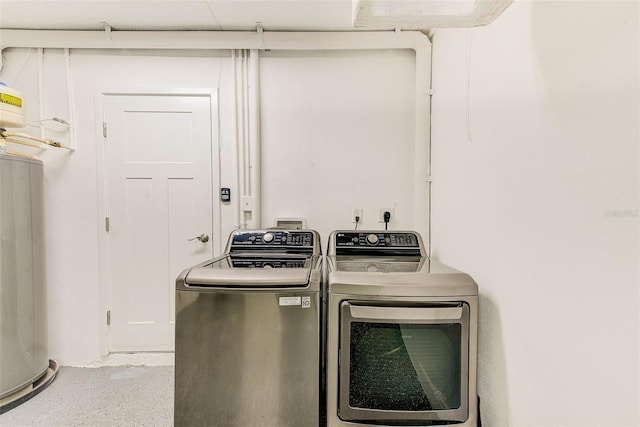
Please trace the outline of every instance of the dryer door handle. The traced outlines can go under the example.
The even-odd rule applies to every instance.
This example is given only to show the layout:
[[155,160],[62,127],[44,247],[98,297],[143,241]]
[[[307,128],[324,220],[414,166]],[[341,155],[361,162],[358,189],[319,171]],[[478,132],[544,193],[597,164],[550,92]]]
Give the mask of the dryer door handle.
[[463,307],[393,307],[363,306],[353,305],[349,304],[349,308],[350,314],[353,319],[386,320],[403,321],[426,321],[449,320],[458,320],[463,318]]

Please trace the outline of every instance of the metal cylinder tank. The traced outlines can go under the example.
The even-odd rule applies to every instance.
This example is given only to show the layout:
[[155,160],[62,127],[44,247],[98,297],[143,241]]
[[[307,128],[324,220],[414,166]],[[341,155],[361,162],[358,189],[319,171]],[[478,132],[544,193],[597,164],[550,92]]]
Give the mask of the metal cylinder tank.
[[0,399],[28,386],[44,374],[48,367],[47,323],[45,269],[43,165],[40,161],[0,153]]

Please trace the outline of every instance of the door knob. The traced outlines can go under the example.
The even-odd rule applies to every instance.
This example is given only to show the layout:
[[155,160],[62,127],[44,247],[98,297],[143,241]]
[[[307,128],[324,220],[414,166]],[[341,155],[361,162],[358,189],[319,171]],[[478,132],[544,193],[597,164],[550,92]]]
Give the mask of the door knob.
[[209,236],[203,233],[199,236],[189,239],[187,240],[189,241],[198,240],[203,243],[205,243],[209,241]]

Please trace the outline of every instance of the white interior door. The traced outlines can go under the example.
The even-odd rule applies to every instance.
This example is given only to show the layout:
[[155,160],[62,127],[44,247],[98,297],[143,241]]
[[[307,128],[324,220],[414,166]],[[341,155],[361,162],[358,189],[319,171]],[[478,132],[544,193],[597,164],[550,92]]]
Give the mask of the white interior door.
[[[129,351],[170,351],[174,350],[175,279],[183,269],[212,257],[213,225],[212,134],[212,104],[210,95],[128,95],[106,95],[104,100],[106,132],[108,278],[109,286],[109,348],[110,352]],[[209,237],[208,241],[188,240],[203,234]]]

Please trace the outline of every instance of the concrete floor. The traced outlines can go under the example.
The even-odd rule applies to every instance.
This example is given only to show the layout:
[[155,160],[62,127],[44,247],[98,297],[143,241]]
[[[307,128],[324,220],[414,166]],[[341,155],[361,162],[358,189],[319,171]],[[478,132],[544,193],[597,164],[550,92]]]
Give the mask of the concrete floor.
[[34,426],[147,426],[160,427],[173,425],[174,366],[105,366],[92,368],[80,367],[61,367],[54,381],[40,393],[24,403],[0,416],[1,427]]

